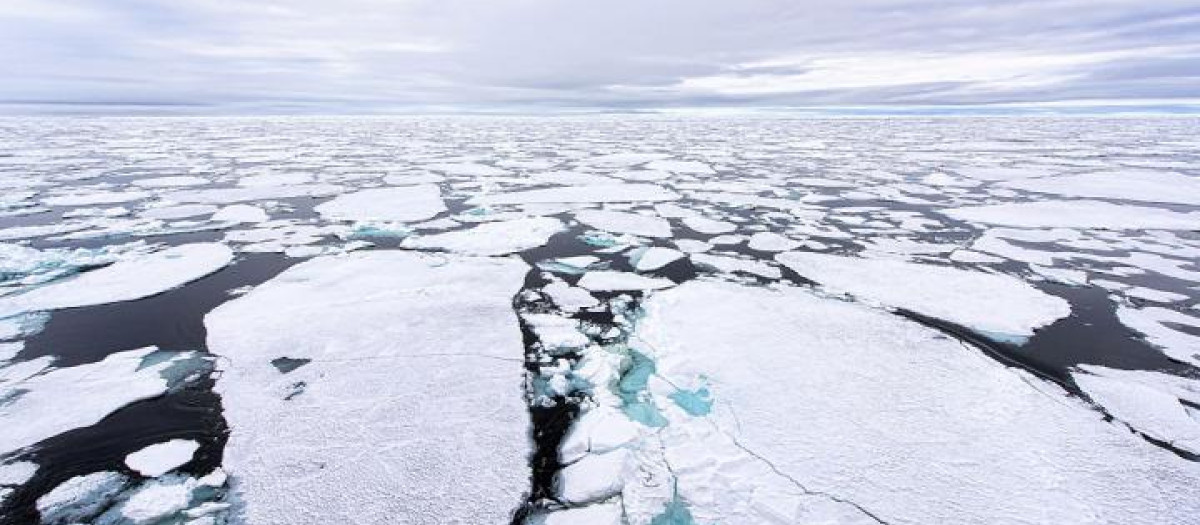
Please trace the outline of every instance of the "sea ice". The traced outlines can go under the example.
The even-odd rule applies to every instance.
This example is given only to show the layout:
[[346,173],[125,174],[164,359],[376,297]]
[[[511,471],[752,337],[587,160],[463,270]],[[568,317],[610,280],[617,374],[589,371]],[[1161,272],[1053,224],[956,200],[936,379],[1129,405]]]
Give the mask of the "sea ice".
[[731,233],[737,229],[736,225],[730,222],[715,220],[704,217],[696,216],[684,217],[682,220],[685,226],[699,233],[714,235]]
[[1172,172],[1141,170],[1125,170],[1121,171],[1107,171],[1005,182],[1002,186],[1027,191],[1080,197],[1101,198],[1196,205],[1200,205],[1200,178]]
[[538,203],[594,203],[617,202],[652,202],[676,200],[680,196],[672,191],[653,184],[611,184],[539,189],[515,192],[478,195],[467,200],[467,204],[478,206]]
[[534,217],[503,221],[483,223],[467,229],[429,235],[412,236],[404,239],[402,246],[413,249],[436,249],[472,255],[502,255],[521,251],[543,245],[555,234],[565,230],[565,225],[558,219],[547,217]]
[[754,234],[749,238],[748,247],[754,250],[769,252],[783,252],[795,249],[800,246],[800,242],[794,240],[779,234],[771,232],[759,232]]
[[0,486],[7,486],[20,485],[31,479],[38,469],[38,465],[32,462],[26,461],[15,462],[0,464]]
[[575,213],[575,218],[581,222],[594,228],[615,233],[623,233],[647,237],[665,238],[671,236],[671,225],[665,220],[656,216],[633,213],[604,210],[582,210]]
[[1170,323],[1200,329],[1200,316],[1191,316],[1168,308],[1158,307],[1137,308],[1126,305],[1119,305],[1116,314],[1123,325],[1144,335],[1147,341],[1159,348],[1168,356],[1176,360],[1200,367],[1200,338],[1169,326],[1165,323]]
[[191,461],[193,454],[199,449],[199,444],[192,440],[174,439],[169,441],[148,446],[128,455],[125,460],[126,465],[131,469],[146,477],[158,477]]
[[653,271],[661,268],[686,256],[682,252],[673,249],[660,247],[649,247],[636,249],[630,253],[630,260],[636,270],[640,272]]
[[593,291],[607,292],[612,291],[653,290],[667,288],[676,284],[669,279],[646,277],[638,274],[614,271],[589,271],[580,278],[577,286]]
[[259,223],[266,222],[269,218],[267,212],[258,206],[243,204],[234,204],[222,208],[211,216],[211,220],[219,222],[240,224],[251,223]]
[[1052,201],[1009,203],[945,209],[940,212],[953,218],[968,222],[1030,228],[1054,227],[1073,228],[1090,228],[1124,230],[1141,229],[1192,230],[1200,223],[1200,212],[1178,212],[1141,206],[1114,204],[1102,201],[1077,200],[1073,201]]
[[1049,324],[1070,314],[1070,306],[1065,300],[1046,294],[1017,278],[947,267],[884,259],[867,259],[806,252],[788,252],[776,255],[776,260],[804,277],[817,282],[826,290],[837,293],[848,293],[861,300],[896,308],[901,308],[975,329],[986,335],[1023,337],[1032,335],[1035,329]]
[[1156,372],[1121,370],[1089,365],[1081,365],[1082,372],[1072,372],[1072,378],[1082,391],[1111,415],[1150,437],[1192,454],[1200,455],[1200,413],[1184,404],[1185,401],[1193,406],[1200,404],[1200,382]]
[[120,493],[128,482],[127,478],[118,472],[102,471],[68,479],[38,499],[36,505],[44,525],[64,525],[77,523],[92,518],[109,504],[110,499]]
[[599,304],[598,300],[585,290],[581,288],[571,286],[561,280],[557,280],[543,287],[543,292],[549,295],[554,304],[564,311],[571,312],[586,308],[590,308]]
[[438,186],[430,184],[369,189],[341,195],[325,203],[316,206],[315,210],[323,216],[333,220],[402,222],[417,222],[430,219],[446,210]]
[[[705,419],[685,419],[661,405],[671,421],[661,432],[661,450],[675,473],[677,498],[699,522],[796,522],[803,509],[821,501],[851,502],[887,523],[1046,523],[1088,521],[1102,523],[1177,523],[1200,511],[1195,489],[1200,467],[1143,441],[1054,386],[1021,371],[1002,366],[974,349],[918,324],[850,302],[821,298],[789,285],[773,289],[707,281],[693,281],[649,297],[633,345],[650,350],[657,363],[656,378],[706,377],[719,402]],[[641,515],[648,504],[662,505],[662,499],[633,497],[639,492],[662,493],[640,481],[671,482],[641,473],[625,478],[624,502],[626,510]],[[768,469],[763,475],[743,476],[744,466],[756,464]],[[781,494],[756,506],[754,496],[771,493]],[[744,451],[743,458],[721,456],[717,450]]]
[[158,294],[213,273],[227,266],[233,260],[233,253],[228,246],[218,243],[199,243],[178,246],[122,260],[110,265],[22,293],[0,297],[0,319],[27,312],[79,307],[134,300]]
[[196,354],[188,352],[175,354],[166,359],[146,359],[157,349],[149,347],[141,349],[115,353],[98,362],[63,368],[55,368],[14,383],[0,383],[0,399],[10,399],[0,407],[0,421],[8,430],[0,434],[0,455],[17,450],[70,430],[95,424],[109,414],[133,402],[165,394],[174,383],[163,374],[174,366],[194,358]]
[[[522,390],[524,346],[511,300],[523,283],[529,266],[511,258],[478,258],[397,251],[376,251],[313,259],[292,267],[249,293],[217,308],[205,318],[210,351],[226,357],[216,386],[231,430],[224,458],[246,523],[265,524],[324,523],[507,523],[528,487],[529,423]],[[281,356],[312,361],[284,375],[270,362]]]

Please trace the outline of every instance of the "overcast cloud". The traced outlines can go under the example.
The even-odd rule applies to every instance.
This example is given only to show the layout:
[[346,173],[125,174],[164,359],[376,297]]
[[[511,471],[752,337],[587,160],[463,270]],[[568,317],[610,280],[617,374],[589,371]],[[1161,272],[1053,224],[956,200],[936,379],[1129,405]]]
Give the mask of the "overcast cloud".
[[1200,6],[1196,0],[885,1],[645,0],[567,1],[534,0],[288,1],[237,0],[101,1],[7,0],[0,2],[0,58],[7,64],[0,88],[0,103],[8,106],[117,105],[227,111],[307,111],[641,109],[668,108],[1014,105],[1200,105]]

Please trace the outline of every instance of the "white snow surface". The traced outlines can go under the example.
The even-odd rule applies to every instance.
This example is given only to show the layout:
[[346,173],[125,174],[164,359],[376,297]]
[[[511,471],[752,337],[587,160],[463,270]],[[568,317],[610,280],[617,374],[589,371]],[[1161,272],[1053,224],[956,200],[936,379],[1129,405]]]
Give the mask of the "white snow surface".
[[146,477],[157,477],[187,463],[199,448],[199,443],[192,440],[175,439],[164,442],[150,445],[128,455],[125,460],[125,464],[131,469]]
[[828,292],[852,294],[857,299],[893,308],[901,308],[968,327],[985,333],[1019,337],[1032,335],[1035,329],[1049,324],[1070,314],[1070,306],[1064,299],[1049,295],[1014,277],[889,259],[869,259],[804,252],[788,252],[776,255],[776,260],[804,277],[817,282]]
[[[675,417],[660,437],[663,456],[673,464],[679,493],[698,522],[803,523],[818,504],[833,497],[856,504],[888,523],[1026,524],[1031,523],[1184,523],[1200,510],[1195,488],[1200,480],[1200,466],[1151,445],[1057,388],[1018,370],[1004,367],[972,348],[915,323],[850,302],[821,298],[796,287],[764,288],[694,280],[650,297],[637,331],[641,347],[655,358],[659,376],[673,380],[706,376],[717,403],[707,422],[672,431],[686,420]],[[635,476],[626,479],[625,506],[633,514],[654,501],[634,497],[643,489]],[[741,472],[757,463],[762,473],[742,478]]]
[[[216,385],[231,429],[223,466],[235,480],[248,524],[330,523],[507,524],[528,486],[528,414],[522,393],[524,347],[511,299],[523,283],[528,267],[518,260],[435,255],[398,251],[372,251],[310,260],[293,267],[244,296],[218,307],[205,318],[209,351],[228,357]],[[270,363],[280,357],[313,360],[284,375]]]
[[0,297],[0,319],[27,312],[79,307],[134,300],[158,294],[216,272],[233,261],[233,251],[222,243],[197,243],[173,247],[119,261],[114,264],[22,293]]
[[430,184],[370,189],[340,195],[329,201],[316,206],[315,211],[330,219],[338,220],[399,222],[416,222],[430,219],[446,210],[438,186]]
[[435,249],[471,255],[502,255],[525,250],[543,245],[555,234],[565,230],[565,225],[558,219],[547,217],[532,217],[503,221],[482,223],[467,229],[435,234],[408,237],[402,242],[402,246],[413,249]]
[[1072,373],[1072,379],[1093,401],[1105,408],[1108,413],[1146,435],[1192,454],[1200,455],[1200,414],[1184,405],[1182,401],[1200,405],[1200,381],[1155,372],[1122,370],[1090,365],[1081,365],[1081,372]]

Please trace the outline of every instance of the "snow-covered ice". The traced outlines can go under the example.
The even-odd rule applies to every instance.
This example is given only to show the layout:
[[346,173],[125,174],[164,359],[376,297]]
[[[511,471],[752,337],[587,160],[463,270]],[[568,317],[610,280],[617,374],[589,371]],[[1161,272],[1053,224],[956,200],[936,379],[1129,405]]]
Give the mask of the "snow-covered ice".
[[151,358],[157,350],[153,347],[114,353],[97,362],[62,368],[52,368],[17,382],[0,382],[0,398],[9,400],[0,406],[0,422],[7,430],[0,434],[0,455],[17,450],[70,430],[95,424],[111,413],[131,403],[165,394],[173,385],[172,376],[166,373],[171,367],[194,361],[198,357],[193,353],[168,354],[165,358]]
[[588,271],[579,281],[577,286],[593,291],[607,292],[614,291],[643,290],[651,290],[671,287],[675,284],[668,279],[644,276],[632,273],[613,271]]
[[406,186],[362,190],[354,193],[342,194],[327,202],[317,206],[315,210],[322,215],[335,220],[399,222],[415,222],[431,219],[446,209],[437,186],[430,184]]
[[[673,435],[664,433],[661,446],[677,477],[677,491],[698,521],[766,522],[768,515],[791,521],[816,500],[852,502],[887,523],[1007,523],[1087,521],[1109,523],[1148,522],[1177,523],[1200,510],[1195,494],[1200,467],[1144,441],[1068,396],[1060,388],[994,362],[974,349],[913,322],[849,302],[821,298],[795,287],[769,289],[695,280],[650,297],[636,335],[657,362],[657,375],[674,381],[703,374],[719,402],[705,425]],[[762,477],[732,477],[736,465],[764,462],[771,467]],[[730,437],[743,457],[710,457]],[[753,496],[782,490],[770,508],[753,506]],[[628,494],[650,488],[629,489],[638,477],[625,480],[627,512],[639,503]],[[714,429],[709,440],[696,442],[700,428]],[[783,497],[789,490],[809,494],[809,498]],[[673,418],[667,430],[686,420]],[[661,500],[650,498],[646,505],[661,505]]]
[[1082,197],[1116,199],[1181,204],[1200,205],[1200,178],[1175,172],[1140,170],[1122,170],[1118,171],[1104,171],[1072,175],[1012,181],[1001,184],[1006,187],[1028,191]]
[[575,213],[575,218],[581,222],[594,228],[615,233],[622,233],[647,237],[664,238],[671,236],[671,226],[666,220],[653,216],[633,213],[603,210],[583,210]]
[[894,308],[901,308],[968,327],[993,336],[1031,336],[1035,329],[1049,324],[1070,314],[1070,306],[1064,299],[1049,295],[1014,277],[953,268],[885,259],[869,259],[804,252],[789,252],[776,255],[776,260],[801,275],[818,283],[825,290],[836,293],[849,293],[858,299]]
[[[506,523],[528,485],[529,426],[522,388],[524,346],[511,303],[529,268],[521,261],[393,251],[376,251],[313,259],[293,267],[252,292],[219,307],[206,317],[209,350],[225,357],[217,386],[231,431],[223,465],[232,477],[248,523],[289,524],[301,522]],[[284,375],[270,363],[280,357],[312,361]]]
[[614,184],[612,185],[597,185],[562,187],[480,195],[468,199],[467,204],[480,206],[508,204],[551,203],[595,203],[618,202],[649,202],[668,201],[678,199],[679,195],[668,189],[652,184]]
[[128,455],[125,460],[125,464],[131,469],[144,476],[151,477],[157,477],[183,465],[192,459],[193,455],[199,449],[199,444],[192,440],[174,439],[169,441],[148,446]]
[[108,266],[22,293],[0,297],[0,318],[7,317],[27,312],[79,307],[134,300],[158,294],[213,273],[227,266],[233,259],[233,252],[228,246],[218,243],[198,243],[173,247],[152,253],[122,260]]
[[532,217],[512,220],[483,223],[466,229],[429,235],[414,236],[405,238],[402,244],[405,248],[418,249],[435,249],[471,255],[500,255],[517,252],[543,245],[555,234],[562,231],[566,228],[560,220],[548,217]]
[[1032,228],[1051,227],[1113,229],[1119,230],[1136,229],[1193,230],[1200,221],[1200,212],[1180,212],[1142,206],[1116,204],[1092,200],[1071,201],[1046,201],[998,204],[965,207],[942,210],[945,214],[956,219],[976,223]]

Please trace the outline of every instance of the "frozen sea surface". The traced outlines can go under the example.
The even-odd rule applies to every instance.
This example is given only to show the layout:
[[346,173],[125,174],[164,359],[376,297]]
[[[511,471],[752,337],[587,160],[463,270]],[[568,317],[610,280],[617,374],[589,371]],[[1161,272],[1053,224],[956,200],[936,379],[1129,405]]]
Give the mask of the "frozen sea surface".
[[713,524],[750,523],[1191,523],[1200,500],[1200,139],[1200,121],[1190,118],[947,118],[943,119],[681,118],[624,115],[540,118],[3,118],[0,128],[0,524],[498,523]]

